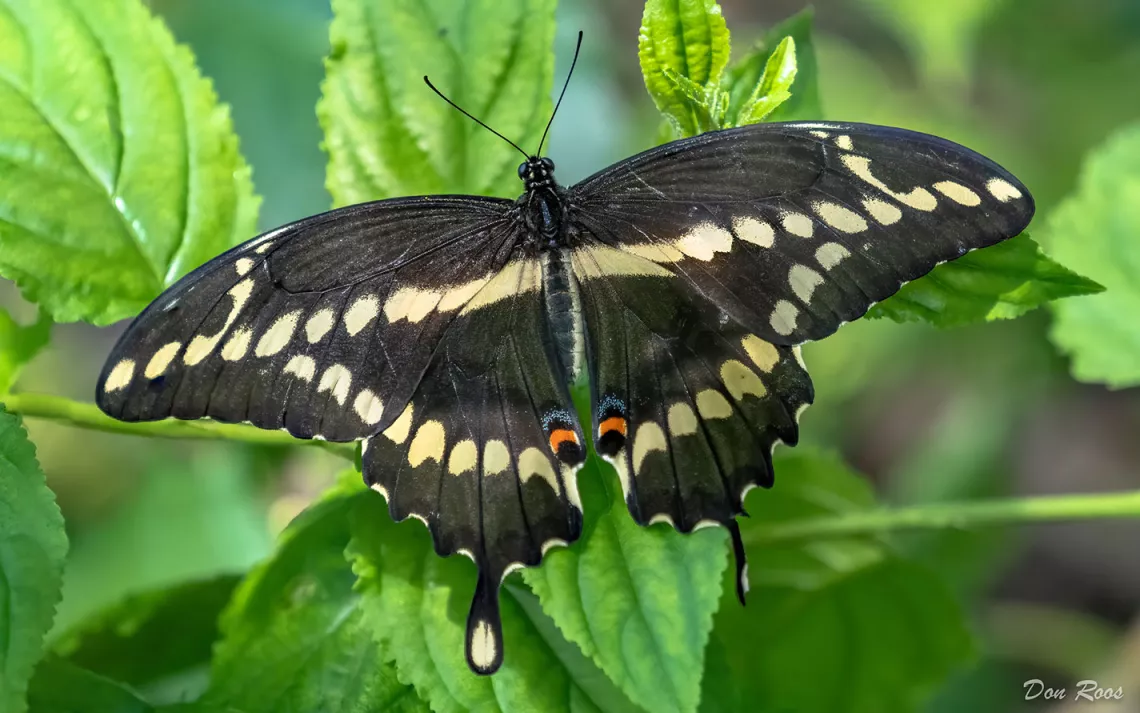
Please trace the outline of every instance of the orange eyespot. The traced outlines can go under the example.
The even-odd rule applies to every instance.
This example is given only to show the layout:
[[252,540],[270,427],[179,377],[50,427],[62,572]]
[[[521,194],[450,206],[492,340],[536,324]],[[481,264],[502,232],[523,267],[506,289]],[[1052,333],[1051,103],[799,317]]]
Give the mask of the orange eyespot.
[[549,436],[549,440],[551,451],[557,454],[561,445],[566,442],[570,442],[578,445],[578,440],[574,431],[569,429],[554,429]]
[[613,416],[603,420],[599,426],[599,436],[603,436],[612,431],[617,431],[623,438],[626,434],[626,420],[619,416]]

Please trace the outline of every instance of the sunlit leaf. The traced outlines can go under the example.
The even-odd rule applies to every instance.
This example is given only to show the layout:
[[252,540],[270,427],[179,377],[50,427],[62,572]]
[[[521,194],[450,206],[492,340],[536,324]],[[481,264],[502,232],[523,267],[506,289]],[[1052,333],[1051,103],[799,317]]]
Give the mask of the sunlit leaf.
[[338,205],[403,195],[461,193],[517,197],[520,187],[515,169],[522,158],[515,149],[447,105],[423,83],[425,73],[452,100],[528,151],[535,151],[551,111],[550,90],[553,68],[554,0],[465,0],[450,2],[427,0],[333,0],[334,19],[331,31],[332,46],[319,112],[330,160],[327,187]]
[[818,119],[823,118],[819,86],[819,71],[812,34],[813,12],[811,8],[807,8],[770,29],[759,42],[742,57],[728,68],[724,78],[724,87],[730,98],[727,113],[729,117],[739,116],[741,110],[766,71],[769,59],[777,46],[785,37],[789,37],[795,42],[795,78],[790,87],[791,96],[766,118],[770,121],[785,121]]
[[1015,318],[1050,301],[1072,296],[1093,294],[1104,290],[1101,286],[1047,257],[1028,235],[1024,234],[988,248],[972,252],[958,259],[937,267],[929,274],[904,286],[898,293],[872,308],[867,315],[872,318],[888,317],[896,321],[924,321],[940,326],[955,326],[977,322]]
[[1056,319],[1050,336],[1058,348],[1071,356],[1073,376],[1083,381],[1100,382],[1119,388],[1140,384],[1140,255],[1140,138],[1140,124],[1133,124],[1110,139],[1087,157],[1077,191],[1064,201],[1049,218],[1046,230],[1047,244],[1052,253],[1066,265],[1089,276],[1105,286],[1105,293],[1061,302],[1053,306]]
[[37,303],[56,321],[84,320],[102,325],[134,314],[183,274],[233,245],[253,235],[257,208],[248,169],[240,155],[227,108],[219,104],[209,82],[199,75],[189,50],[176,44],[168,31],[138,0],[2,2],[0,6],[0,222],[0,274],[15,281],[29,300]]
[[36,459],[35,450],[17,416],[0,411],[0,643],[0,711],[15,713],[25,710],[25,694],[34,667],[41,656],[44,635],[50,628],[61,591],[63,563],[67,548],[63,519]]
[[766,62],[764,71],[754,90],[742,107],[739,114],[733,121],[734,125],[741,126],[762,121],[792,96],[790,89],[795,80],[797,68],[795,43],[791,37],[786,37],[779,43]]

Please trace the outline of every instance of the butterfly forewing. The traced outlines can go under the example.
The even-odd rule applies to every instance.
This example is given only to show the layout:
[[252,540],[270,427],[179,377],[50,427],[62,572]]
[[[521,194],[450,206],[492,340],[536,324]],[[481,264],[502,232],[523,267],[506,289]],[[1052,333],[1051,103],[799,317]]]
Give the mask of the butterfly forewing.
[[1030,194],[1012,175],[985,157],[944,139],[900,129],[845,123],[761,124],[711,133],[665,145],[615,165],[571,189],[572,212],[588,234],[623,251],[657,263],[712,300],[757,335],[780,345],[822,338],[938,264],[1020,233],[1034,213]]

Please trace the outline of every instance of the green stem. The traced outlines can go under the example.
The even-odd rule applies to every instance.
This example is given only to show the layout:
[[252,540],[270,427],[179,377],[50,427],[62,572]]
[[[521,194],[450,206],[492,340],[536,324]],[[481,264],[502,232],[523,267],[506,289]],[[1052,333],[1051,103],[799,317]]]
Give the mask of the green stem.
[[46,419],[88,429],[131,435],[185,439],[222,439],[260,445],[291,446],[303,444],[317,446],[351,460],[355,458],[355,445],[350,443],[333,443],[324,441],[297,439],[285,432],[265,430],[248,425],[226,424],[208,420],[190,421],[167,420],[144,422],[122,422],[105,415],[94,405],[47,394],[22,393],[0,395],[0,402],[6,411],[28,417]]
[[985,526],[1095,519],[1126,518],[1140,518],[1140,490],[1100,494],[1080,494],[941,503],[899,508],[881,508],[834,516],[814,517],[753,529],[749,544],[768,544],[810,539],[833,538],[879,534],[902,530],[969,528]]

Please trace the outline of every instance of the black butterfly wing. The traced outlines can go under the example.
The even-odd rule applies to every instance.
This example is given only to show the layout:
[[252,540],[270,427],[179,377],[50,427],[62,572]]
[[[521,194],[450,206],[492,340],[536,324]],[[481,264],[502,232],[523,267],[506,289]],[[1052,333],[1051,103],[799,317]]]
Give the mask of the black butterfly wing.
[[469,197],[435,197],[391,200],[358,205],[307,218],[254,239],[206,263],[170,288],[135,319],[114,347],[97,385],[97,403],[107,414],[126,421],[209,417],[226,422],[248,421],[265,429],[286,429],[296,437],[346,441],[371,435],[393,422],[422,378],[432,354],[452,322],[474,297],[504,266],[520,235],[507,201]]
[[519,254],[526,231],[511,202],[468,197],[432,197],[390,200],[336,210],[269,232],[207,263],[164,293],[133,322],[112,352],[98,384],[97,403],[108,414],[124,420],[211,418],[289,431],[294,436],[342,441],[364,438],[363,470],[366,482],[385,495],[393,518],[417,517],[428,525],[439,554],[465,553],[481,571],[468,624],[467,657],[473,669],[489,674],[503,659],[497,597],[501,581],[513,568],[536,565],[549,547],[578,539],[582,520],[575,475],[584,458],[583,439],[565,385],[558,380],[543,306],[541,261]]
[[477,563],[479,575],[467,626],[467,661],[474,671],[491,674],[502,661],[502,639],[498,602],[499,586],[507,574],[519,567],[537,565],[549,547],[571,543],[581,535],[582,515],[575,476],[584,459],[583,438],[572,408],[566,385],[559,379],[543,302],[541,265],[538,259],[521,258],[486,289],[502,296],[495,303],[460,316],[445,336],[420,385],[396,423],[365,442],[364,463],[365,481],[388,498],[393,518],[417,517],[429,526],[439,555],[461,552]]
[[752,332],[775,344],[795,344],[824,337],[940,263],[1013,236],[1024,230],[1035,210],[1031,195],[1018,180],[994,162],[951,141],[911,131],[853,123],[771,123],[714,132],[666,144],[613,166],[571,188],[572,215],[595,239],[665,267],[726,310]]
[[1031,219],[1034,202],[1017,179],[988,159],[949,141],[904,130],[856,124],[791,123],[757,125],[717,132],[667,144],[620,163],[570,189],[572,265],[579,284],[590,360],[596,448],[617,469],[631,514],[640,524],[666,520],[683,532],[710,523],[727,525],[735,537],[740,595],[745,587],[743,552],[734,521],[748,488],[773,484],[770,453],[775,442],[796,443],[798,413],[813,399],[812,385],[794,345],[828,335],[941,262],[1018,234]]

